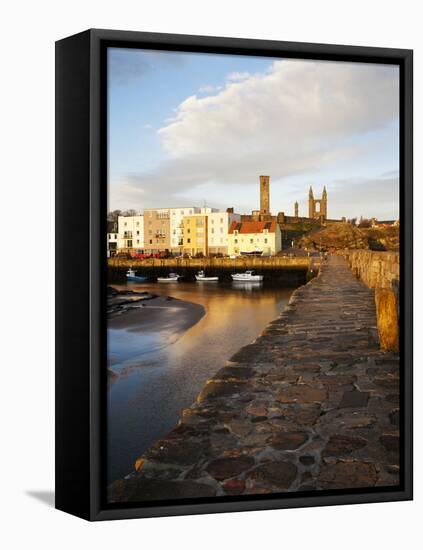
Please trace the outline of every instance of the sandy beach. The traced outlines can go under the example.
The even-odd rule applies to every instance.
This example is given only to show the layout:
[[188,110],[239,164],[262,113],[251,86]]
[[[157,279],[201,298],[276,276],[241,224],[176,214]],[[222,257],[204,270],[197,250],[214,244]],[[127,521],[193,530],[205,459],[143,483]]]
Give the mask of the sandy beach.
[[[108,329],[124,330],[130,333],[153,333],[160,334],[161,341],[164,346],[172,344],[205,315],[205,308],[201,305],[167,296],[160,296],[142,292],[118,292],[110,297],[108,307],[109,312]],[[109,362],[108,377],[109,385],[115,381],[119,375],[112,367],[114,363],[113,359]]]

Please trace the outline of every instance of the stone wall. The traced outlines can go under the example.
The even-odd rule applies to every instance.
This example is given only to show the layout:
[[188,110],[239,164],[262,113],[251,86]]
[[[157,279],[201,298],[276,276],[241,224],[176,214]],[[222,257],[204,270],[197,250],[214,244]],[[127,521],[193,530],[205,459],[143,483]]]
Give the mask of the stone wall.
[[379,337],[381,348],[387,350],[398,351],[399,347],[399,292],[400,270],[400,258],[398,252],[378,252],[366,250],[348,250],[339,253],[346,258],[355,276],[370,288],[374,288]]

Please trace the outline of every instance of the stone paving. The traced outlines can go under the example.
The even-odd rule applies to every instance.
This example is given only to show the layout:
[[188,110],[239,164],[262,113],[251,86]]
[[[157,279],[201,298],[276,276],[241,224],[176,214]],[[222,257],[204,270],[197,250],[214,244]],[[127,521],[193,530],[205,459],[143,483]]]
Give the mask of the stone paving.
[[399,485],[399,354],[379,351],[373,291],[354,278],[345,260],[334,254],[323,265],[318,277],[294,292],[288,305],[278,319],[272,322],[255,342],[243,348],[208,382],[192,406],[183,410],[178,425],[137,460],[134,472],[124,479],[116,481],[109,487],[109,502],[118,502],[195,497],[258,494]]

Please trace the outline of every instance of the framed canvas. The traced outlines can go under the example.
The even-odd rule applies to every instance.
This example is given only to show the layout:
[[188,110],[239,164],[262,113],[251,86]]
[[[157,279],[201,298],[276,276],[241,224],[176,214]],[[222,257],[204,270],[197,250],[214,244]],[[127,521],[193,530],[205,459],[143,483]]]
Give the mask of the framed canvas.
[[56,508],[89,520],[96,520],[406,500],[412,499],[412,52],[408,50],[98,30],[89,30],[56,42]]

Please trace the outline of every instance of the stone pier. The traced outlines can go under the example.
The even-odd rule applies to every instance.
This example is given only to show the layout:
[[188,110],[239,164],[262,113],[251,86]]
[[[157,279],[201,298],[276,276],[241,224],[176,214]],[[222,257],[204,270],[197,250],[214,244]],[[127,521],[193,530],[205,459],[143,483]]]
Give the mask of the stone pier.
[[399,479],[399,354],[379,350],[374,291],[355,278],[343,256],[332,255],[323,265],[318,277],[295,291],[288,305],[278,319],[272,322],[255,342],[241,349],[205,386],[193,406],[183,410],[178,425],[137,460],[134,473],[108,487],[110,502],[141,501],[177,498],[259,494],[328,489],[362,488],[398,485]]

